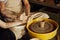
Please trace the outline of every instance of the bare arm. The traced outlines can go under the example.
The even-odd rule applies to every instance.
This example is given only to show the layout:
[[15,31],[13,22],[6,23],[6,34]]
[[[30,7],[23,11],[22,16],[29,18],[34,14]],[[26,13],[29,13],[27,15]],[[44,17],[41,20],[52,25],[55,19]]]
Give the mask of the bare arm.
[[1,20],[0,21],[0,27],[2,28],[6,28],[4,29],[9,28],[10,28],[15,26],[25,23],[21,21],[15,22],[6,23]]
[[3,11],[5,10],[5,2],[3,1],[1,2],[0,3],[0,10]]
[[23,0],[24,5],[25,9],[25,12],[28,17],[30,14],[30,5],[28,1],[29,0]]

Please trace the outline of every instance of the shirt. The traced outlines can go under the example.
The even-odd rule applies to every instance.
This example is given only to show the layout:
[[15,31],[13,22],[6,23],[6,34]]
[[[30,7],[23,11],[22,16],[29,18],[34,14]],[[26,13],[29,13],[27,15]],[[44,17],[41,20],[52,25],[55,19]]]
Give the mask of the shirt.
[[17,12],[15,13],[19,13],[20,12],[22,8],[22,4],[21,0],[8,0],[6,4],[6,9],[12,11]]
[[0,0],[0,2],[3,1],[6,3],[6,9],[17,13],[21,12],[22,7],[22,3],[21,0]]
[[0,0],[0,2],[4,1],[6,4],[7,0]]

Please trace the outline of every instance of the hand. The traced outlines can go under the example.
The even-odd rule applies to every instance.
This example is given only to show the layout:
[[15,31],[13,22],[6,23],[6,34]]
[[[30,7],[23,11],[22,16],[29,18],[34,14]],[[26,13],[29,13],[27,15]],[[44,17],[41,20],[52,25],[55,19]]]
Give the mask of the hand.
[[31,15],[31,13],[28,13],[28,17],[32,16]]
[[25,13],[22,13],[20,17],[20,20],[24,21],[22,22],[27,22],[27,20],[30,15],[26,16]]
[[32,40],[41,40],[37,38],[31,38],[33,39],[29,39]]

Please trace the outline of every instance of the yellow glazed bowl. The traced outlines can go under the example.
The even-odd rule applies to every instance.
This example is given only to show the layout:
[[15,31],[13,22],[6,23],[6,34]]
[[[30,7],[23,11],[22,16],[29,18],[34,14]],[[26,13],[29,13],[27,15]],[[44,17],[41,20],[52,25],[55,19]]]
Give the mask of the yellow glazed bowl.
[[[59,25],[57,24],[58,23],[53,20],[49,19],[37,18],[39,19],[35,19],[28,22],[26,27],[30,36],[33,38],[38,38],[43,40],[47,40],[51,39],[56,36],[58,28],[59,28]],[[29,29],[29,25],[33,23],[33,22],[42,21],[40,20],[44,20],[53,24],[54,26],[55,28],[56,26],[56,29],[49,33],[39,34],[41,33],[36,33],[32,31]]]

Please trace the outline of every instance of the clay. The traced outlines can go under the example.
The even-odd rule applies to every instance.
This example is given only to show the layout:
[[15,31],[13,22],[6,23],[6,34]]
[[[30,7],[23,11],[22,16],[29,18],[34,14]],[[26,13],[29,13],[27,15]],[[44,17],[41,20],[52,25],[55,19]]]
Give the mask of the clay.
[[42,28],[40,24],[42,22],[39,21],[37,22],[35,22],[30,25],[29,24],[29,29],[34,32],[39,33],[48,33],[54,30],[54,28],[53,24],[50,23],[45,21],[44,28]]

